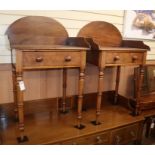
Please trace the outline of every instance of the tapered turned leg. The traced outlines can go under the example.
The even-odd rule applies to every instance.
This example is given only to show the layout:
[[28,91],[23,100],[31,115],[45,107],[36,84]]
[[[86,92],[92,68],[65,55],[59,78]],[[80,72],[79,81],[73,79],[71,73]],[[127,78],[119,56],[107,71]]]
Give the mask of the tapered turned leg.
[[103,82],[104,72],[104,68],[101,68],[100,66],[99,70],[98,85],[98,91],[97,98],[96,113],[96,120],[91,122],[93,123],[92,124],[96,125],[100,125],[101,123],[99,120],[100,113],[101,109],[102,96],[103,86]]
[[84,82],[84,78],[85,74],[84,76],[84,70],[82,69],[80,69],[79,82],[78,98],[78,109],[77,114],[78,112],[77,116],[78,114],[77,118],[77,122],[78,121],[76,126],[75,127],[79,129],[83,129],[85,126],[81,124],[82,118],[82,110],[83,96]]
[[116,82],[115,89],[114,100],[114,104],[117,104],[118,100],[118,92],[120,79],[120,68],[121,70],[120,66],[117,67],[116,76]]
[[136,105],[135,109],[133,113],[133,115],[139,115],[141,111],[141,105],[139,104],[141,104],[140,100],[141,94],[141,89],[144,76],[144,67],[142,66],[140,66],[139,82],[138,80],[137,85],[136,100]]
[[13,91],[14,103],[15,109],[14,107],[15,117],[16,122],[18,119],[18,114],[17,101],[17,89],[16,84],[17,86],[16,76],[16,72],[14,68],[12,69],[12,73],[13,87]]
[[65,113],[69,112],[66,110],[66,95],[67,81],[67,70],[65,67],[63,70],[63,91],[62,104],[62,108],[61,112],[65,114]]
[[17,89],[16,87],[17,91],[17,101],[18,113],[19,123],[20,137],[17,137],[17,139],[19,143],[27,141],[29,139],[25,136],[24,135],[24,109],[23,105],[24,107],[23,102],[23,91],[22,91],[20,86],[20,82],[23,81],[23,77],[22,73],[17,73],[16,75],[16,79],[17,83],[16,85]]

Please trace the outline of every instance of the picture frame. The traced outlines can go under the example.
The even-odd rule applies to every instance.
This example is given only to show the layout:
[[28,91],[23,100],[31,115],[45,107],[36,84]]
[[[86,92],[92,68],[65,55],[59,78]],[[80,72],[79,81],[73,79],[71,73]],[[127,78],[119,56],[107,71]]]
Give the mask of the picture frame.
[[155,40],[155,10],[128,10],[130,11],[125,11],[124,20],[124,25],[123,34],[124,38],[130,39],[138,39],[145,40],[143,39],[151,40]]

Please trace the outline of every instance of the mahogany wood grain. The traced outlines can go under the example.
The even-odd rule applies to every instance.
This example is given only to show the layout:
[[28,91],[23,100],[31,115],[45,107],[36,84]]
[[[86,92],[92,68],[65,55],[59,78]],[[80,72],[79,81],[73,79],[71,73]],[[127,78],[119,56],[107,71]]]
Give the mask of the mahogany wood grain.
[[31,50],[32,52],[23,52],[23,58],[24,56],[23,65],[24,69],[45,68],[51,68],[49,67],[55,68],[72,67],[77,67],[81,65],[82,57],[82,53],[80,51],[74,50],[74,52],[69,50],[67,51],[60,50],[56,52],[54,50],[48,51],[45,52],[45,49],[42,53],[42,51],[34,52]]
[[[117,28],[113,25],[109,23],[102,21],[94,21],[92,22],[91,22],[84,26],[79,32],[77,36],[88,38],[92,38],[95,43],[101,46],[114,47],[118,47],[120,46],[122,41],[122,37],[120,33]],[[109,35],[110,32],[113,35]]]
[[12,41],[15,41],[17,39],[13,39],[14,35],[25,35],[23,36],[27,37],[27,35],[32,35],[33,37],[40,36],[48,36],[63,37],[67,38],[68,36],[68,34],[63,25],[58,22],[57,21],[53,19],[48,17],[38,16],[26,16],[28,17],[24,17],[17,20],[11,24],[6,32],[6,33]]

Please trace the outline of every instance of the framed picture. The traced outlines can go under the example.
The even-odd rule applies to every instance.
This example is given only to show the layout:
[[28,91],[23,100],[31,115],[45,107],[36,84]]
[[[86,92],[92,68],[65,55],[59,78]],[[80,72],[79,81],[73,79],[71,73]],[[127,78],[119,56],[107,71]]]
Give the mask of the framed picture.
[[123,32],[124,38],[141,39],[148,39],[155,40],[155,10],[132,10],[128,11],[125,11],[124,22],[124,28]]

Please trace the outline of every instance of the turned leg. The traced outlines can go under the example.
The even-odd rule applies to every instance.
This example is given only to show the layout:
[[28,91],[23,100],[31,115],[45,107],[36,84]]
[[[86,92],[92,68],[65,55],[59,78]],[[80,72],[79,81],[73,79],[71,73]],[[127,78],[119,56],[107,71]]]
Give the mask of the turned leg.
[[63,91],[62,104],[62,108],[61,112],[65,114],[65,113],[69,112],[66,110],[66,95],[67,81],[67,70],[65,67],[63,70]]
[[144,67],[142,66],[140,66],[140,70],[139,79],[137,82],[137,87],[136,98],[136,102],[135,111],[132,113],[135,115],[139,115],[141,111],[141,105],[139,104],[141,104],[140,100],[141,96],[141,89],[144,76]]
[[99,119],[101,108],[102,97],[103,85],[104,72],[104,68],[101,68],[100,66],[99,70],[98,85],[98,91],[97,98],[96,113],[96,120],[91,122],[93,123],[92,124],[96,125],[100,125],[101,123],[99,120]]
[[118,92],[120,79],[120,71],[121,67],[119,66],[117,67],[116,78],[116,82],[115,89],[114,100],[114,104],[117,104],[118,100]]
[[84,78],[85,74],[84,73],[84,69],[80,69],[79,82],[78,98],[78,109],[77,114],[78,112],[77,116],[78,114],[77,118],[77,122],[78,121],[76,126],[75,127],[79,129],[83,129],[85,126],[81,124],[82,118],[82,110],[83,96],[84,82]]
[[12,70],[12,74],[13,88],[13,92],[14,102],[15,110],[14,108],[15,116],[15,120],[18,120],[18,114],[17,101],[17,89],[16,84],[17,86],[16,76],[16,72],[14,68]]
[[22,73],[17,73],[16,76],[17,74],[16,78],[17,84],[16,82],[17,96],[17,101],[18,113],[19,123],[20,137],[17,137],[18,142],[21,143],[19,142],[24,142],[28,140],[29,139],[25,136],[24,135],[24,109],[23,105],[24,107],[23,102],[23,90],[21,90],[20,83],[22,80],[23,82],[23,77]]

